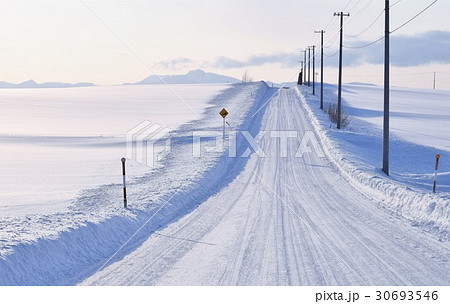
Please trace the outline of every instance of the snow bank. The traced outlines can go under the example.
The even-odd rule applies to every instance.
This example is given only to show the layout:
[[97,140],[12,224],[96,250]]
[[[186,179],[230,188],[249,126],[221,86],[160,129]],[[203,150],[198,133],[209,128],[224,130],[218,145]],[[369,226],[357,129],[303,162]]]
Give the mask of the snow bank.
[[[114,257],[110,262],[114,262],[133,250],[149,237],[151,233],[175,221],[195,208],[205,200],[219,191],[229,183],[243,170],[248,158],[230,158],[227,151],[202,151],[202,157],[198,158],[192,157],[192,131],[210,131],[221,132],[222,120],[218,113],[223,106],[230,112],[228,120],[232,130],[242,129],[249,130],[254,136],[259,130],[265,108],[252,116],[267,101],[269,88],[264,82],[248,84],[235,84],[213,99],[202,120],[184,125],[172,135],[172,150],[159,167],[143,177],[132,180],[128,186],[129,196],[129,209],[125,210],[121,207],[121,184],[106,185],[87,191],[77,199],[68,211],[49,215],[31,215],[24,218],[14,217],[0,219],[3,228],[0,233],[0,285],[58,285],[73,284],[96,272],[139,228],[144,227]],[[245,139],[237,136],[237,153],[242,153],[247,146]]]
[[[429,190],[422,189],[407,181],[400,178],[396,179],[396,172],[392,172],[391,176],[387,177],[378,167],[381,162],[381,156],[374,153],[381,152],[381,132],[373,126],[363,122],[353,115],[350,130],[337,130],[330,122],[327,115],[318,108],[319,100],[318,96],[313,96],[308,88],[302,87],[295,87],[298,93],[303,105],[307,112],[317,135],[325,149],[325,154],[347,180],[364,194],[373,199],[382,207],[411,221],[413,225],[423,227],[427,230],[437,234],[441,240],[450,240],[450,193],[438,193],[434,194]],[[423,153],[424,147],[413,143],[407,143],[395,136],[391,136],[391,149],[395,149],[403,156]],[[326,105],[335,100],[334,89],[325,89],[324,98]],[[414,156],[412,161],[407,161],[403,163],[401,168],[414,167]],[[439,152],[445,154],[450,158],[450,154],[444,150]]]

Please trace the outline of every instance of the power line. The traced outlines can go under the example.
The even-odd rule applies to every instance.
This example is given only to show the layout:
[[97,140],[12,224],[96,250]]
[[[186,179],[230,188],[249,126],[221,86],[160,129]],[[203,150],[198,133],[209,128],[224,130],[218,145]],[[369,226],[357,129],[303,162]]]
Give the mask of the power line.
[[[329,21],[323,28],[325,30],[332,25],[338,20],[333,16]],[[325,48],[329,48],[335,42],[337,38],[337,33],[331,37],[326,43],[327,43],[334,37],[336,37],[333,41],[330,46],[325,47]],[[345,10],[353,0],[349,0],[343,10]],[[315,43],[310,43],[313,44]]]
[[353,0],[349,0],[346,5],[342,10],[343,11],[347,10],[346,9],[350,4]]
[[[366,6],[365,6],[360,9],[342,25],[340,27],[339,31],[335,33],[335,34],[331,36],[331,38],[327,40],[326,44],[328,44],[331,39],[333,39],[333,37],[336,37],[335,39],[337,39],[337,36],[339,33],[342,27],[344,26],[351,20],[361,12]],[[363,0],[359,0],[352,8],[353,9]],[[346,8],[352,1],[353,0],[350,0],[345,7]],[[374,0],[369,0],[369,4],[370,3]],[[332,57],[336,54],[334,54],[330,57]],[[313,37],[312,41],[313,39],[316,37]],[[330,56],[324,55],[328,57]],[[343,9],[342,11],[344,11]],[[336,19],[335,17],[334,19]],[[315,36],[317,35],[313,35]],[[329,45],[328,47],[330,47]]]
[[[346,74],[346,76],[353,77],[360,77],[362,76],[366,78],[381,78],[385,76],[378,74]],[[389,75],[396,77],[399,76],[416,76],[430,74],[435,73],[433,72],[420,72],[416,73],[404,73],[397,74],[395,73]],[[438,74],[443,74],[440,72],[435,72]]]
[[[397,28],[390,32],[390,34],[394,33],[395,32],[412,21],[423,13],[427,10],[439,0],[434,0],[433,2],[417,14],[412,18],[407,21]],[[378,39],[367,44],[359,46],[345,46],[344,44],[344,48],[353,49],[358,49],[368,47],[384,39],[386,37],[382,37]],[[399,0],[393,5],[391,7],[400,2],[402,0]],[[382,15],[381,13],[377,19]],[[384,10],[383,10],[382,13],[386,11]]]
[[413,17],[403,24],[392,31],[389,33],[391,34],[395,32],[403,27],[415,19],[427,10],[437,2],[439,0],[435,0],[429,5]]
[[[332,35],[330,39],[326,40],[328,41],[324,43],[327,45],[323,47],[326,48],[326,49],[332,47],[333,45],[336,41],[339,35],[338,36],[339,32],[338,30],[334,35]],[[362,9],[360,9],[348,20],[345,23],[345,25],[357,15],[361,12]],[[342,11],[344,11],[347,6],[353,1],[349,1],[345,7]],[[333,18],[333,19],[337,21],[337,18]],[[356,4],[357,4],[362,1],[360,0]],[[352,7],[352,9],[356,6],[356,5]],[[330,42],[333,38],[333,40],[330,44]],[[326,30],[326,27],[325,28]]]
[[364,10],[365,9],[372,4],[373,0],[368,1],[366,4],[365,4],[361,10]]
[[411,73],[395,74],[395,73],[391,75],[396,76],[406,76],[419,75],[430,74],[435,72],[433,71],[429,71],[431,72],[421,72]]
[[[373,22],[364,30],[356,35],[346,34],[347,37],[357,37],[363,34],[369,30],[381,17],[383,14],[385,10],[383,9]],[[402,1],[403,0],[398,0],[398,1],[391,5],[390,8],[394,7],[396,5]],[[368,6],[367,4],[366,7]],[[370,4],[369,2],[368,4]]]
[[[332,44],[327,46],[324,48],[329,48],[337,39],[339,32],[338,30],[334,35],[330,36],[332,37],[326,41],[325,44],[329,44],[330,40],[333,39],[333,42],[331,43]],[[337,18],[332,18],[324,28],[325,31],[330,25],[335,23],[337,20]],[[359,10],[351,17],[345,23],[345,25],[357,15],[361,12],[361,10],[365,8],[367,5],[363,7],[363,8]],[[342,10],[343,12],[348,7],[353,0],[349,0],[346,5]],[[351,10],[352,10],[363,0],[359,0],[352,8]],[[374,0],[369,0],[369,5],[372,1]]]
[[[394,73],[389,75],[394,78],[395,81],[396,77],[402,77],[402,81],[409,82],[423,82],[423,80],[416,80],[418,76],[426,75],[430,75],[436,73],[436,75],[445,74],[450,75],[450,73],[443,72],[437,71],[428,71],[430,72],[426,72],[406,73]],[[346,76],[351,77],[361,77],[375,79],[383,78],[385,76],[378,74],[346,74]],[[414,77],[411,79],[404,79],[407,77]]]
[[[324,46],[324,48],[329,48],[333,46],[333,45],[336,41],[339,35],[338,36],[338,32],[336,32],[336,34],[332,37],[336,37],[333,39],[334,38],[330,38],[327,42],[328,46]],[[331,39],[332,39],[334,40],[330,42]],[[334,19],[338,20],[335,18],[334,18]]]
[[81,0],[80,1],[81,3],[110,31],[114,36],[119,39],[129,51],[142,63],[169,89],[175,96],[189,108],[191,112],[192,112],[199,118],[200,118],[199,114],[196,113],[190,105],[186,102],[184,98],[177,93],[161,76],[157,74],[149,64],[140,56],[139,56],[137,52],[132,48],[104,21],[91,7],[87,5],[85,1]]
[[327,57],[333,57],[339,53],[339,50],[336,51],[336,52],[330,55],[329,55],[325,53],[323,54]]
[[335,19],[333,15],[332,19],[330,19],[330,20],[324,28],[325,29],[326,29],[336,22],[337,21],[336,17]]
[[[368,0],[368,2],[367,2],[359,9],[357,13],[358,13],[364,10],[369,6],[370,6],[371,3],[372,5],[373,0]],[[356,7],[356,4],[355,6],[349,11],[353,10],[354,7]],[[351,19],[353,19],[352,17]]]
[[359,14],[365,7],[363,7],[360,9],[350,17],[347,21],[346,23],[345,21],[345,26]]
[[345,46],[344,44],[344,48],[353,49],[358,49],[367,47],[372,45],[384,39],[386,37],[382,37],[372,42],[365,45],[359,46]]
[[359,33],[355,35],[350,35],[346,34],[346,36],[351,37],[357,37],[363,34],[369,30],[379,19],[383,14],[384,12],[384,8],[381,12],[376,18],[366,29]]
[[[324,43],[328,45],[324,47],[327,48],[328,48],[332,46],[337,39],[340,29],[339,30],[339,31],[335,33],[335,34],[331,36],[331,38]],[[361,9],[360,9],[351,17],[346,21],[344,25],[348,25],[346,24],[362,11],[362,9],[364,9],[364,7]],[[349,1],[345,7],[345,8],[349,5],[351,1]],[[332,38],[333,40],[333,41],[330,45],[329,43]],[[357,4],[361,1],[362,0],[359,0]],[[352,8],[353,9],[356,5]],[[372,0],[370,0],[371,3]],[[344,11],[344,10],[345,9],[341,10]],[[334,18],[334,19],[338,20],[335,18]]]
[[394,7],[396,5],[403,0],[398,0],[398,1],[391,5],[390,8]]
[[356,4],[350,9],[349,10],[350,13],[362,0],[358,0]]

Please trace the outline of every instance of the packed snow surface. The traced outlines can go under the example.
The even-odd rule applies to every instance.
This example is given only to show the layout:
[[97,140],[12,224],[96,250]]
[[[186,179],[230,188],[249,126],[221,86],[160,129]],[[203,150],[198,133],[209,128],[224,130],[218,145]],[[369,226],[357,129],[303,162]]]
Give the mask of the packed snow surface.
[[[129,207],[126,211],[120,206],[121,188],[120,181],[83,191],[66,210],[50,214],[34,214],[23,217],[3,217],[0,233],[0,284],[11,285],[36,284],[53,285],[70,284],[93,285],[448,285],[450,281],[450,246],[448,240],[448,193],[430,194],[426,187],[408,178],[411,168],[404,163],[393,165],[400,158],[393,157],[391,177],[384,176],[378,166],[379,126],[356,115],[358,107],[351,114],[352,122],[347,129],[337,131],[318,107],[317,97],[311,96],[311,88],[278,89],[259,83],[232,85],[211,100],[201,120],[181,125],[173,132],[171,152],[157,167],[144,176],[133,179],[129,185]],[[447,157],[441,143],[414,143],[398,136],[393,139],[394,151],[408,153],[419,159],[431,148]],[[193,156],[193,131],[202,133],[201,157]],[[217,114],[223,107],[229,111],[227,133],[222,143],[222,118]],[[326,90],[326,103],[335,102],[335,88],[331,86]],[[423,165],[416,173],[423,179],[427,166]],[[445,162],[442,169],[449,171]]]
[[[366,195],[358,184],[351,184],[336,166],[336,162],[320,153],[320,146],[309,145],[311,150],[300,157],[294,157],[301,143],[302,136],[289,138],[286,151],[279,136],[264,136],[259,143],[260,151],[251,155],[243,171],[229,184],[218,193],[210,197],[195,210],[178,221],[153,234],[129,253],[109,263],[84,280],[81,284],[108,285],[313,285],[448,285],[450,266],[448,258],[450,251],[448,243],[416,226],[404,218],[377,205],[380,197]],[[309,113],[302,93],[295,90],[281,90],[269,89],[265,99],[275,94],[268,104],[262,120],[261,130],[287,130],[308,133],[315,129],[309,119]],[[266,157],[260,157],[263,151]]]

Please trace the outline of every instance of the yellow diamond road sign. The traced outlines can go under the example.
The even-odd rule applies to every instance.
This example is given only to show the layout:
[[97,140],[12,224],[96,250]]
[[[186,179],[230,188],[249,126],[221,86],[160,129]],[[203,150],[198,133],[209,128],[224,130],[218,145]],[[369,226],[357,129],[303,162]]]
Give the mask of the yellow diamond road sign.
[[224,118],[228,115],[228,114],[227,110],[224,108],[218,113]]

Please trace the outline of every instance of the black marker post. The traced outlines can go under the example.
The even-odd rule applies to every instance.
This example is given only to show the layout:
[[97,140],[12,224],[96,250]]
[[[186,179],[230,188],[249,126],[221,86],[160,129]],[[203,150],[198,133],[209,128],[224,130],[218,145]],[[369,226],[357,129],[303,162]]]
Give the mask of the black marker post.
[[438,170],[438,167],[440,156],[438,153],[436,156],[435,171],[433,185],[433,193],[437,192],[436,191],[437,177]]
[[126,179],[125,166],[126,158],[122,158],[121,160],[122,164],[123,182],[123,188],[124,204],[124,208],[127,208],[127,204],[126,187]]

